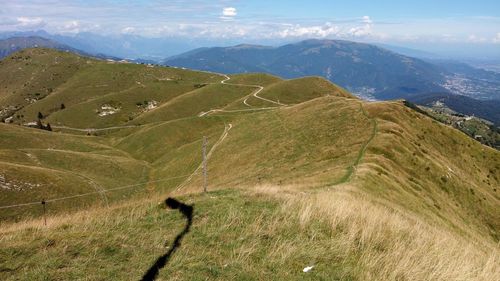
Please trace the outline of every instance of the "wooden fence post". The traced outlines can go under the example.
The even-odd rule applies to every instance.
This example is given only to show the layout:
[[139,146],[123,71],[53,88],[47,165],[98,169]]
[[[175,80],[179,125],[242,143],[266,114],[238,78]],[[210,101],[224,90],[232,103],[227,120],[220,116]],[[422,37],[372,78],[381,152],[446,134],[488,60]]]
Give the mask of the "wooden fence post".
[[43,199],[41,202],[41,203],[43,207],[44,225],[46,226],[47,225],[46,214],[46,201]]
[[202,149],[203,159],[203,186],[204,192],[207,192],[207,159],[206,152],[207,142],[207,138],[205,135],[203,138],[203,145]]

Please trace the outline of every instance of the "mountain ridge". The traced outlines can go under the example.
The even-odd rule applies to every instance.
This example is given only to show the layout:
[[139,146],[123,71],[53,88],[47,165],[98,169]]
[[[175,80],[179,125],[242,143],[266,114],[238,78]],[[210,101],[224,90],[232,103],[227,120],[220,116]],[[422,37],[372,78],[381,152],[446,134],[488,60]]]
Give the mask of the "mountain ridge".
[[[374,96],[378,98],[383,98],[390,95],[392,91],[397,90],[400,98],[404,98],[405,90],[402,86],[424,84],[420,88],[416,88],[417,92],[436,91],[447,91],[436,82],[442,82],[440,69],[421,60],[408,57],[378,47],[370,44],[353,42],[344,40],[323,40],[311,39],[278,47],[256,46],[247,47],[242,50],[234,47],[222,47],[198,49],[195,53],[182,54],[166,60],[163,62],[168,65],[188,67],[193,69],[210,70],[226,73],[265,71],[286,78],[294,78],[305,76],[319,75],[348,89],[372,91]],[[416,94],[408,89],[405,94],[410,95]],[[385,64],[385,70],[381,71],[382,64]],[[376,60],[381,60],[378,67]],[[363,75],[365,80],[359,80]]]
[[12,53],[14,53],[23,49],[37,47],[44,47],[56,49],[63,51],[70,51],[76,53],[80,51],[69,46],[43,37],[35,36],[30,36],[28,37],[10,37],[6,39],[0,41],[0,59],[4,58]]
[[29,48],[39,47],[44,48],[49,48],[73,53],[89,57],[93,57],[103,59],[122,60],[119,58],[114,56],[106,55],[99,53],[90,53],[70,46],[59,42],[55,40],[44,37],[33,35],[34,36],[21,37],[17,36],[11,37],[4,39],[0,39],[0,59],[1,59],[11,54],[24,49]]

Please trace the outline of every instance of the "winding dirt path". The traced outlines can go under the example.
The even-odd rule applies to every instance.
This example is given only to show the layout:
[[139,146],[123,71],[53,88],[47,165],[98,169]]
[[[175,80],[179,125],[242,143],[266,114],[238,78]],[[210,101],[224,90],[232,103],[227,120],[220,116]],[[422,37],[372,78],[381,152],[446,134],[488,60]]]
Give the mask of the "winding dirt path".
[[134,128],[142,126],[145,126],[143,125],[125,125],[123,126],[117,126],[102,128],[76,128],[65,126],[52,126],[52,128],[60,129],[64,129],[68,130],[84,132],[93,132],[110,130],[117,129],[130,128]]
[[252,96],[258,99],[275,104],[281,106],[286,106],[286,104],[285,104],[259,96],[258,95],[263,89],[264,91],[264,87],[260,85],[245,84],[233,83],[226,83],[232,78],[224,74],[220,74],[226,77],[225,78],[225,79],[220,82],[222,84],[240,86],[258,88],[253,93],[246,97],[243,101],[244,104],[250,107],[252,107],[251,105],[247,103],[248,99]]
[[81,174],[70,171],[66,171],[68,172],[75,175],[76,176],[85,179],[95,190],[100,196],[102,200],[106,205],[108,208],[109,206],[109,204],[105,189],[91,178]]
[[[287,106],[287,104],[282,103],[262,97],[258,95],[264,88],[263,86],[259,85],[246,84],[234,83],[226,83],[231,79],[228,75],[222,74],[218,74],[225,78],[219,82],[222,84],[247,87],[257,88],[256,90],[244,98],[243,103],[247,106],[251,108],[247,109],[233,110],[218,109],[214,109],[204,112],[200,112],[197,117],[202,117],[213,113],[222,112],[231,113],[236,112],[240,112],[259,111],[264,110],[275,109],[282,106]],[[254,108],[248,103],[248,99],[253,96],[258,99],[277,105],[278,106],[268,107]]]
[[368,147],[371,143],[375,137],[378,131],[378,123],[376,118],[370,116],[365,110],[362,102],[360,105],[360,109],[362,113],[365,117],[369,119],[372,124],[372,130],[371,134],[369,138],[362,146],[355,160],[352,165],[348,167],[346,174],[340,179],[340,181],[332,185],[339,185],[350,181],[355,176],[358,167],[361,163]]
[[[209,152],[208,152],[206,156],[206,160],[208,161],[215,150],[224,140],[228,135],[229,131],[233,128],[232,124],[227,124],[229,125],[226,125],[224,130],[223,132],[217,141],[211,148]],[[194,176],[200,171],[203,165],[203,164],[201,161],[197,168],[193,171],[187,179],[178,185],[175,189],[175,191],[177,191],[184,187],[187,183],[191,181]]]

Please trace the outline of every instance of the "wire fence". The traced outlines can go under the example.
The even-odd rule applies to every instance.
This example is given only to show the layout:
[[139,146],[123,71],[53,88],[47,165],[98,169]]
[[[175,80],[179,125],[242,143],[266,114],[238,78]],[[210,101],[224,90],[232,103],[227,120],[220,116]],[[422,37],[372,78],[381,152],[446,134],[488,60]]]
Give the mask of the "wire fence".
[[184,175],[180,176],[165,178],[157,180],[150,181],[134,184],[121,186],[109,189],[105,189],[103,190],[85,193],[62,197],[42,200],[38,201],[24,203],[2,206],[0,206],[0,209],[7,209],[34,205],[45,204],[51,202],[61,201],[66,200],[82,197],[109,192],[131,188],[139,187],[147,184],[161,182],[168,181],[176,179],[187,178],[191,176],[191,174],[187,174],[189,175]]
[[[61,201],[98,194],[101,195],[105,193],[120,190],[142,186],[147,184],[168,181],[175,179],[187,178],[183,181],[173,190],[178,190],[185,186],[193,177],[200,172],[200,170],[205,162],[203,162],[190,174],[179,176],[166,178],[134,184],[115,187],[110,189],[104,189],[98,190],[91,192],[49,199],[44,199],[37,201],[15,204],[10,205],[0,206],[0,210],[31,206],[38,205],[43,205],[43,213],[45,217],[47,203]],[[232,126],[230,123],[229,125],[225,127],[224,131],[217,142],[214,144],[206,156],[208,160],[213,151],[224,139],[227,135]]]

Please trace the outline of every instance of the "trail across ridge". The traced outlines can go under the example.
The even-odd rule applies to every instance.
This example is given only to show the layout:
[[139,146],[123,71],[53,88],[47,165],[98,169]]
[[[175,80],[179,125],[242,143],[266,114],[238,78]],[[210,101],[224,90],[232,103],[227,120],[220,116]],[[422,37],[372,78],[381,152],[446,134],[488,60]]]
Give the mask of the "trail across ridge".
[[145,126],[143,125],[125,125],[121,126],[117,126],[102,128],[76,128],[65,126],[52,126],[52,128],[61,129],[71,130],[75,131],[86,132],[92,131],[93,132],[103,131],[117,129],[130,128],[134,128],[142,126]]
[[[198,117],[203,117],[209,114],[217,112],[243,112],[265,110],[270,109],[274,109],[283,106],[287,106],[285,104],[268,99],[258,96],[258,95],[265,87],[258,85],[253,85],[234,83],[226,83],[232,78],[225,74],[215,73],[224,77],[225,78],[219,82],[222,84],[249,87],[257,88],[254,92],[247,96],[243,101],[244,104],[250,107],[252,106],[247,103],[248,98],[251,96],[278,105],[273,107],[253,108],[235,110],[213,109],[206,112],[202,112],[198,114]],[[213,152],[216,148],[227,136],[232,127],[232,124],[228,124],[230,125],[225,126],[225,129],[218,141],[214,144],[210,150],[207,155],[207,160],[210,158]],[[194,176],[202,167],[202,163],[200,163],[190,176],[183,182],[178,185],[175,190],[177,191],[184,187]]]
[[[216,74],[220,75],[225,78],[219,82],[222,84],[249,87],[256,88],[256,90],[244,98],[243,102],[246,106],[250,107],[249,109],[231,110],[217,109],[213,109],[206,112],[202,112],[198,114],[198,117],[202,117],[208,115],[212,113],[221,112],[229,112],[227,113],[236,112],[240,112],[257,111],[264,110],[273,109],[277,108],[281,106],[287,106],[286,104],[276,101],[265,98],[258,95],[264,88],[263,86],[259,85],[248,84],[232,83],[226,83],[232,78],[228,76],[229,75],[216,73]],[[271,107],[254,108],[246,101],[252,96],[256,98],[276,105],[276,106]]]
[[370,116],[363,107],[363,103],[360,103],[360,111],[365,117],[369,119],[372,124],[372,131],[367,141],[363,144],[358,153],[358,155],[352,165],[348,166],[346,174],[337,182],[332,185],[337,185],[346,183],[351,181],[351,180],[355,175],[357,171],[358,167],[362,161],[366,151],[378,132],[378,123],[376,118]]
[[[232,128],[232,124],[227,124],[229,125],[226,125],[224,130],[217,142],[215,143],[207,154],[206,159],[209,160],[212,154],[217,147],[218,146],[222,143],[227,136],[229,132]],[[198,172],[202,167],[202,161],[186,180],[181,183],[176,187],[175,191],[177,191],[184,187]]]
[[[250,87],[257,88],[257,90],[250,94],[256,98],[272,103],[281,106],[285,106],[287,105],[276,101],[275,101],[265,98],[258,96],[258,95],[264,88],[263,86],[259,85],[246,84],[232,83],[225,83],[230,80],[230,77],[226,75],[222,75],[226,78],[220,82],[223,84],[232,85]],[[243,103],[248,106],[250,107],[252,106],[247,103],[247,101],[250,97],[250,95],[244,99]]]
[[[243,102],[247,107],[253,107],[247,103],[248,99],[252,96],[256,98],[276,105],[276,106],[256,108],[252,108],[235,110],[214,109],[206,112],[202,112],[198,114],[198,117],[203,117],[209,114],[217,112],[244,112],[266,110],[278,108],[283,106],[287,106],[286,104],[261,97],[258,94],[265,88],[260,85],[245,84],[235,83],[226,83],[232,78],[225,74],[213,73],[224,77],[225,78],[219,82],[222,84],[239,86],[256,88],[256,90],[244,98]],[[85,129],[66,127],[68,126],[53,126],[54,128],[88,132],[89,131],[102,131],[116,129],[139,127],[141,125],[125,125],[123,126],[117,126],[105,128],[85,128]],[[214,151],[224,140],[227,136],[232,127],[232,124],[227,124],[225,128],[218,141],[214,144],[210,150],[207,155],[207,160],[209,159]],[[202,167],[202,163],[200,163],[194,171],[190,175],[187,179],[178,185],[175,190],[179,190],[185,186],[198,172]],[[101,190],[96,188],[102,196],[103,194]],[[104,197],[103,199],[107,202],[107,198]],[[206,73],[212,73],[211,71]]]
[[[232,83],[226,83],[232,78],[227,75],[219,73],[215,73],[206,71],[201,71],[208,73],[215,74],[225,77],[218,83],[222,84],[256,88],[256,90],[244,98],[243,103],[250,108],[246,109],[230,110],[218,109],[214,109],[204,112],[200,113],[196,116],[201,117],[214,113],[219,112],[233,113],[234,112],[245,112],[267,110],[273,109],[277,108],[281,106],[287,106],[287,104],[265,98],[258,95],[264,88],[263,86],[259,85],[248,84]],[[116,126],[101,128],[77,128],[66,126],[52,126],[52,128],[83,132],[96,132],[129,128],[135,128],[147,125],[148,124],[142,125],[128,125]],[[268,107],[254,108],[248,103],[248,99],[252,96],[256,98],[277,105]]]
[[[208,114],[218,112],[236,112],[253,111],[271,109],[278,108],[282,106],[287,106],[287,105],[276,101],[270,100],[257,95],[265,88],[263,86],[257,85],[253,85],[234,83],[226,83],[231,79],[228,75],[222,74],[218,74],[224,76],[224,78],[220,83],[222,84],[233,85],[258,88],[258,89],[246,97],[243,101],[244,104],[249,107],[253,107],[246,102],[251,96],[278,105],[273,107],[255,108],[244,109],[236,110],[230,110],[216,109],[201,113],[197,116],[202,117]],[[368,147],[374,138],[377,133],[378,129],[378,124],[376,119],[368,115],[364,108],[362,102],[360,105],[360,109],[363,115],[369,119],[372,124],[372,131],[370,136],[368,140],[362,146],[354,163],[350,166],[349,166],[346,174],[341,180],[338,184],[347,182],[351,180],[363,158],[366,151]]]

